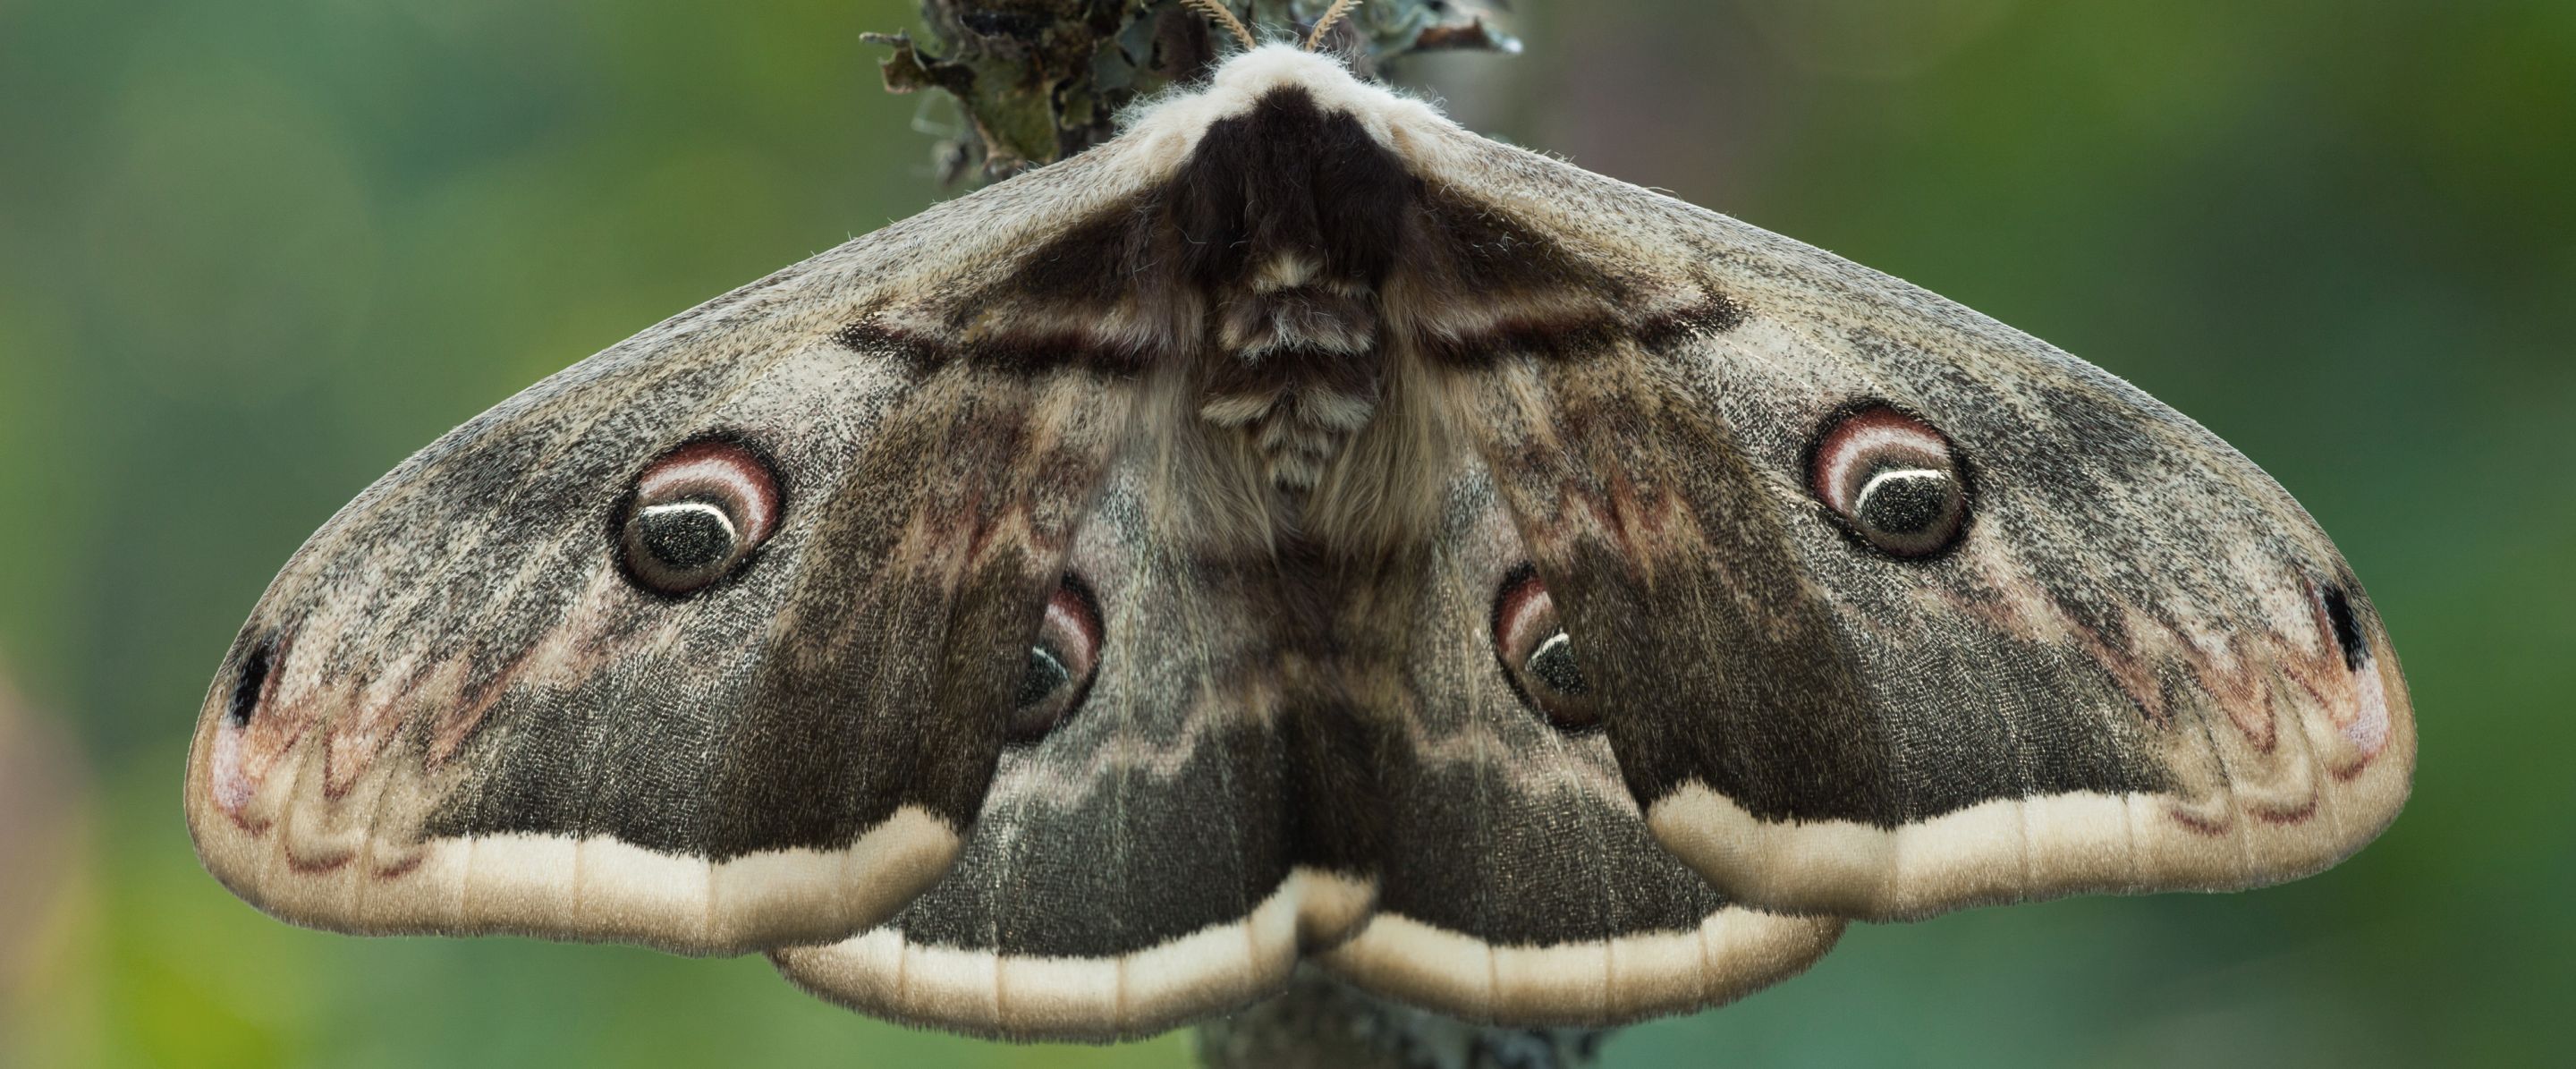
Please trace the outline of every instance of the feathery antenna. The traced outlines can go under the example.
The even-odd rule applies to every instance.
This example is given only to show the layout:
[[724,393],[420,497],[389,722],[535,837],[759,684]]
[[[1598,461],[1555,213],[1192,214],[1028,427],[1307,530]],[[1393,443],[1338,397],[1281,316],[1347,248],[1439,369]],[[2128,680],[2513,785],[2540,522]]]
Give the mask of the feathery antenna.
[[1327,33],[1348,15],[1350,11],[1360,5],[1363,0],[1336,0],[1318,20],[1304,44],[1304,50],[1311,52],[1316,51],[1324,40]]
[[1199,11],[1221,25],[1248,50],[1257,47],[1254,37],[1246,25],[1219,0],[1182,0],[1183,6]]

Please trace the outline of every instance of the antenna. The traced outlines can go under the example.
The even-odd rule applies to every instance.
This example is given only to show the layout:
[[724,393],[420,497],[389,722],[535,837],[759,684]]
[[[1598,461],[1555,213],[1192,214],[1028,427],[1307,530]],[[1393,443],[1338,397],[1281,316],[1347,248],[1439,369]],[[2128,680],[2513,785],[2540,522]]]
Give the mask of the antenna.
[[[1252,32],[1219,0],[1182,0],[1183,6],[1199,11],[1222,26],[1248,50],[1257,47]],[[1334,10],[1338,12],[1344,3],[1337,3]]]
[[1363,0],[1335,0],[1331,7],[1318,19],[1303,46],[1306,51],[1312,52],[1318,49],[1328,32],[1346,17],[1350,11],[1360,5]]

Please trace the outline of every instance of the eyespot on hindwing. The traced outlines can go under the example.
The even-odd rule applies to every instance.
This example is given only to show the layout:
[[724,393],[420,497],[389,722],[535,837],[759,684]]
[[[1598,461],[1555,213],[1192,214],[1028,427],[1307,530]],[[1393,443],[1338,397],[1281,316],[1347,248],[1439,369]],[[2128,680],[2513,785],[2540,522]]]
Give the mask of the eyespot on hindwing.
[[1018,745],[1041,739],[1080,707],[1097,672],[1103,633],[1102,615],[1087,586],[1077,576],[1067,574],[1049,599],[1020,680],[1014,691],[1005,729],[1005,739]]
[[1509,571],[1497,592],[1492,617],[1492,639],[1497,657],[1517,696],[1559,730],[1580,731],[1598,725],[1601,715],[1582,670],[1572,638],[1564,629],[1550,593],[1531,565],[1524,563]]

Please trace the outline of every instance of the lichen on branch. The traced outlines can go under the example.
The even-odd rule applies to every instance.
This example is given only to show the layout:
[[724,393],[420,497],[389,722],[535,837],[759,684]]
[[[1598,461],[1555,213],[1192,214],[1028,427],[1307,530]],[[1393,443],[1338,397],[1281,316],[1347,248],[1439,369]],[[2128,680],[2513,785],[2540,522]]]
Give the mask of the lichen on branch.
[[[1077,153],[1112,136],[1117,111],[1168,86],[1199,78],[1233,42],[1180,0],[922,0],[924,38],[901,32],[866,36],[895,50],[881,63],[886,86],[892,93],[939,92],[954,98],[965,120],[946,156],[946,180],[1001,177]],[[1469,49],[1517,52],[1518,43],[1486,23],[1486,7],[1500,7],[1500,0],[1366,0],[1329,29],[1321,45],[1349,57],[1355,68],[1372,76],[1391,61],[1420,52]],[[1303,41],[1333,0],[1230,0],[1226,6],[1264,38]]]

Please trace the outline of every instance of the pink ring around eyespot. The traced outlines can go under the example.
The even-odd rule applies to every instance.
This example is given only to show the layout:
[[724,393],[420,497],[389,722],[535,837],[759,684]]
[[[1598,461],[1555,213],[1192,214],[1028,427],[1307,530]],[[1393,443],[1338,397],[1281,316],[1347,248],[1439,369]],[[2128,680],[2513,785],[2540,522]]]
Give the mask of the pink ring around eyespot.
[[[1096,602],[1078,576],[1066,574],[1043,608],[1035,646],[1030,653],[1033,672],[1041,655],[1054,664],[1063,678],[1035,699],[1016,703],[1004,723],[1006,745],[1028,745],[1042,740],[1081,708],[1096,677],[1105,628]],[[1021,686],[1028,687],[1028,677],[1024,677]]]
[[1069,582],[1061,585],[1047,603],[1040,633],[1065,633],[1080,639],[1080,649],[1058,650],[1077,659],[1079,663],[1069,663],[1065,666],[1069,674],[1077,678],[1087,678],[1095,668],[1102,636],[1102,625],[1090,601],[1083,592]]
[[777,526],[780,510],[780,493],[776,479],[765,462],[745,446],[722,440],[708,440],[681,447],[657,461],[637,479],[636,496],[647,503],[664,502],[704,492],[736,505],[740,512],[732,518],[741,525],[740,536],[745,548],[760,546]]
[[1531,630],[1553,610],[1552,595],[1534,571],[1511,584],[1504,592],[1495,612],[1495,639],[1501,655],[1507,663],[1526,656],[1534,649],[1536,640],[1545,637],[1532,635]]
[[[1553,642],[1567,642],[1566,656],[1575,655],[1550,590],[1531,565],[1524,563],[1508,573],[1495,598],[1491,624],[1495,655],[1504,680],[1524,705],[1559,731],[1579,732],[1600,724],[1599,705],[1587,694],[1578,677],[1571,691],[1559,689],[1559,683],[1538,673],[1533,661]],[[1579,673],[1570,663],[1559,668]]]
[[1865,460],[1895,452],[1915,454],[1909,460],[1946,470],[1952,467],[1951,450],[1946,439],[1926,423],[1890,408],[1877,407],[1849,416],[1829,430],[1815,450],[1809,488],[1822,501],[1842,515],[1850,517],[1856,505],[1852,475]]

